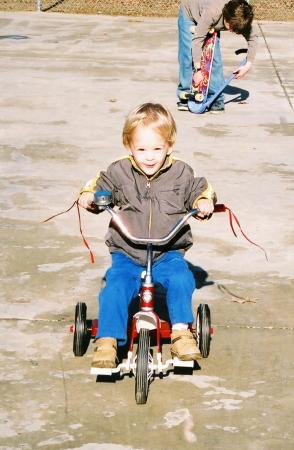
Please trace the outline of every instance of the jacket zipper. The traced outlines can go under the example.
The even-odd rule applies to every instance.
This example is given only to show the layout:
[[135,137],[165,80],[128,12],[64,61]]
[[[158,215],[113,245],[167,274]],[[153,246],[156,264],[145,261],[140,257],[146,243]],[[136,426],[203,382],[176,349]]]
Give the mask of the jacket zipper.
[[[149,212],[148,229],[148,237],[150,237],[151,233],[152,214],[152,205],[151,198],[149,198]],[[151,185],[150,181],[148,180],[146,184],[146,188],[149,189],[150,189]]]

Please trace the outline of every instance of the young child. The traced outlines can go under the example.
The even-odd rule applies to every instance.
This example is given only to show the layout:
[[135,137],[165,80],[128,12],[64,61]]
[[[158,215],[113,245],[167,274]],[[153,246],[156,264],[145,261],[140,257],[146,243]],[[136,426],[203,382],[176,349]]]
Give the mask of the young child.
[[[236,78],[242,78],[250,69],[255,56],[257,43],[257,27],[252,24],[253,18],[253,10],[246,0],[182,0],[178,20],[178,29],[179,37],[178,48],[179,70],[179,82],[177,92],[179,98],[178,107],[179,110],[188,110],[187,101],[183,100],[183,93],[189,92],[193,73],[195,85],[198,86],[202,78],[200,67],[202,48],[205,39],[207,35],[212,29],[218,33],[217,39],[215,45],[211,77],[208,95],[211,96],[217,91],[224,81],[219,37],[221,31],[230,31],[237,34],[242,34],[246,40],[248,45],[247,63],[239,69]],[[222,93],[212,104],[210,108],[212,112],[219,112],[224,111],[224,96]]]
[[[173,157],[172,151],[176,136],[176,125],[170,112],[160,104],[146,103],[136,108],[128,114],[123,130],[123,143],[129,154],[111,164],[107,169],[91,180],[83,187],[79,200],[80,205],[90,211],[98,212],[93,203],[95,190],[111,190],[113,195],[113,201],[131,234],[137,236],[157,238],[166,235],[179,219],[191,208],[198,208],[200,219],[208,218],[213,212],[216,199],[214,192],[204,177],[194,177],[192,168],[184,162]],[[125,344],[127,339],[128,306],[139,291],[141,276],[146,260],[146,249],[133,244],[124,238],[110,222],[106,240],[112,259],[112,264],[106,274],[106,284],[99,297],[99,326],[92,366],[101,368],[105,367],[112,368],[116,366],[116,346]],[[184,254],[192,245],[192,237],[190,228],[187,224],[178,235],[164,248],[157,247],[154,251],[153,277],[155,282],[159,283],[167,290],[166,299],[172,327],[171,342],[171,354],[182,360],[194,360],[202,356],[187,325],[193,321],[192,304],[192,294],[195,288],[194,278],[184,258]]]

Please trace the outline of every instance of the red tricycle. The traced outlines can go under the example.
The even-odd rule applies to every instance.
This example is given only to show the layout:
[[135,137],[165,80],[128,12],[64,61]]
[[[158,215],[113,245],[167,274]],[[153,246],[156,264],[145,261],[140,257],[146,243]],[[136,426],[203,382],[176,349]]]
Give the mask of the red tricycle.
[[[137,404],[146,404],[150,381],[156,375],[162,376],[172,368],[194,368],[194,361],[182,361],[176,358],[172,358],[162,362],[162,342],[171,338],[171,324],[165,320],[161,320],[159,316],[154,310],[154,291],[155,287],[152,278],[152,253],[153,245],[159,246],[167,244],[180,230],[190,217],[197,215],[199,211],[195,209],[189,210],[167,235],[161,238],[140,238],[132,236],[115,210],[111,207],[112,201],[112,194],[108,191],[97,191],[95,195],[95,204],[100,211],[106,210],[111,216],[113,223],[127,239],[134,243],[146,246],[147,260],[146,269],[142,274],[142,281],[139,294],[140,304],[139,311],[132,316],[128,333],[128,348],[127,357],[115,368],[91,368],[91,374],[106,376],[130,374],[135,376],[135,398]],[[98,328],[98,319],[87,320],[87,305],[83,302],[78,302],[75,309],[75,322],[71,329],[74,334],[73,345],[74,356],[82,356],[85,352],[90,339],[95,338]],[[208,358],[212,333],[210,310],[208,304],[198,304],[195,326],[189,325],[192,331],[203,358]],[[156,359],[153,355],[151,344],[154,340],[156,347]],[[136,342],[136,351],[133,350]]]

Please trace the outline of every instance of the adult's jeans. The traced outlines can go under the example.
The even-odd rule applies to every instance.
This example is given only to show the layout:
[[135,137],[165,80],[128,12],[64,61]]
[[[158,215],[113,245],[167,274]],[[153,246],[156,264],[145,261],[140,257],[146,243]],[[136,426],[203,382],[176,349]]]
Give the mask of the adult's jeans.
[[[127,339],[128,307],[133,298],[138,294],[141,283],[141,273],[146,268],[138,264],[124,254],[117,252],[112,254],[112,264],[106,273],[106,284],[99,296],[99,304],[98,329],[97,338],[106,337],[111,337],[118,340],[118,345],[124,345]],[[166,300],[171,323],[189,323],[193,322],[192,302],[192,295],[195,288],[195,279],[186,262],[182,254],[177,251],[170,251],[166,253],[154,263],[152,268],[153,282],[161,284],[166,290]]]
[[[181,92],[189,92],[191,84],[193,63],[191,50],[192,46],[192,38],[191,27],[196,25],[194,21],[187,17],[182,7],[181,7],[179,12],[178,21],[178,50],[179,72],[179,82],[177,91],[177,95],[180,99]],[[212,96],[220,87],[224,81],[222,61],[220,47],[220,40],[218,36],[215,45],[211,76],[208,94],[208,98]],[[213,103],[218,105],[218,107],[223,107],[224,103],[224,94],[221,94]]]

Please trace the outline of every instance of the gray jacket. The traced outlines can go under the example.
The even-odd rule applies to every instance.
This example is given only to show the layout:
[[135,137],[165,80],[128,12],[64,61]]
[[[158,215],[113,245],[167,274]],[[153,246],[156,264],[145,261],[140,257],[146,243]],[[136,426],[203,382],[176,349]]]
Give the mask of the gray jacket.
[[[230,0],[182,0],[181,5],[186,15],[197,25],[195,34],[192,38],[192,55],[194,63],[200,62],[201,56],[201,51],[204,40],[211,27],[216,31],[227,31],[224,25],[222,12],[224,5]],[[253,23],[252,26],[250,36],[244,36],[248,45],[248,49],[247,60],[251,62],[253,61],[255,57],[258,37],[258,27]]]
[[[196,202],[201,198],[216,200],[215,193],[205,178],[201,177],[194,177],[192,168],[184,162],[168,156],[164,165],[153,177],[149,178],[139,169],[131,156],[127,156],[114,162],[104,171],[91,180],[83,187],[81,192],[94,192],[98,190],[110,190],[113,194],[113,203],[117,208],[120,215],[131,234],[137,237],[143,237],[160,238],[167,234],[178,220],[182,218],[187,211],[195,206]],[[106,242],[110,252],[121,252],[127,255],[140,264],[144,265],[146,261],[146,251],[145,247],[133,244],[125,239],[112,224],[111,220],[106,237]],[[183,253],[193,244],[190,225],[185,225],[174,239],[164,247],[154,247],[154,259],[158,258],[168,250],[178,250]]]

